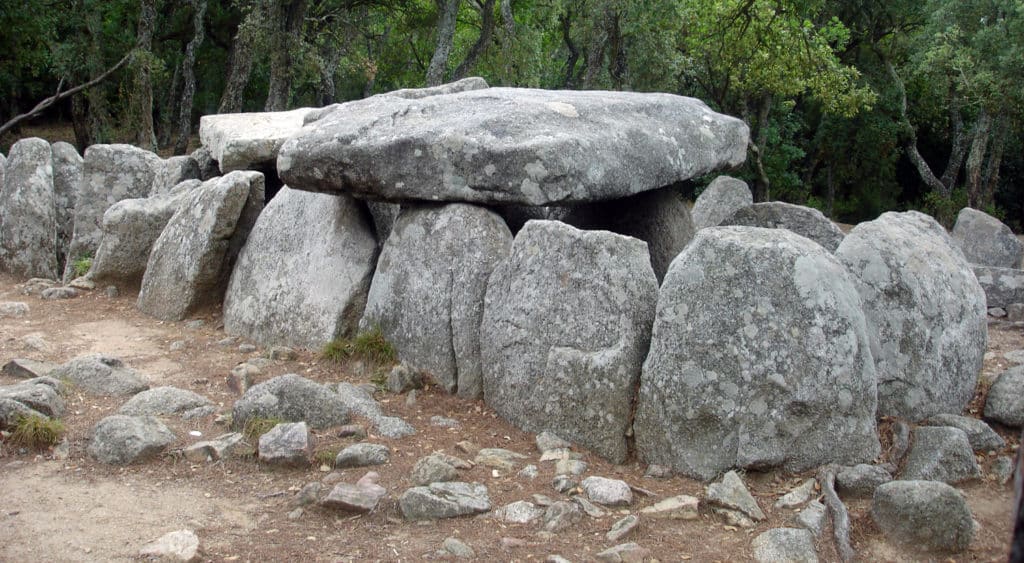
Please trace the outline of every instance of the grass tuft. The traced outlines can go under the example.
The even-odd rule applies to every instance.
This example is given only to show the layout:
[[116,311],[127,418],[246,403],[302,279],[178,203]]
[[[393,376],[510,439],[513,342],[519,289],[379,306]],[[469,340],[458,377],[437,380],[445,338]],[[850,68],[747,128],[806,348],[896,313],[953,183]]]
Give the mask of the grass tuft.
[[326,344],[320,356],[327,360],[340,363],[346,360],[361,360],[381,364],[394,363],[397,359],[397,354],[392,344],[388,342],[379,328],[374,328],[368,331],[362,332],[351,339],[337,338]]
[[91,268],[93,258],[92,255],[88,254],[77,258],[73,263],[73,269],[76,278],[84,276],[88,273]]
[[261,417],[252,417],[247,419],[243,428],[242,432],[251,442],[258,442],[259,438],[279,424],[287,422],[283,419],[274,417],[267,418]]
[[333,467],[340,449],[336,448],[328,448],[315,452],[314,457],[315,460],[318,464]]
[[41,449],[52,446],[59,441],[65,430],[64,424],[59,420],[37,415],[24,415],[17,418],[9,439],[12,444],[32,449]]

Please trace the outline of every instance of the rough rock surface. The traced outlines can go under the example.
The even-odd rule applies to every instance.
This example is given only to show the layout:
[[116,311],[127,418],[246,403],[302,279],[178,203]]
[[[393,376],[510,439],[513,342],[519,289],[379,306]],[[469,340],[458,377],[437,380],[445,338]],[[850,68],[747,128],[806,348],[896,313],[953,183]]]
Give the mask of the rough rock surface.
[[265,418],[278,418],[288,421],[306,421],[311,427],[316,429],[345,424],[349,421],[349,409],[338,395],[329,388],[295,374],[288,374],[273,378],[250,388],[234,405],[232,422],[235,428],[242,428],[247,420],[254,417]]
[[1024,258],[1024,246],[1008,226],[997,219],[981,211],[966,206],[959,213],[951,234],[970,263],[984,266],[1000,268],[1022,268],[1022,258]]
[[262,189],[263,175],[258,172],[237,172],[206,182],[189,192],[185,200],[173,215],[153,246],[142,282],[137,305],[142,312],[163,320],[181,320],[196,308],[220,300],[219,282],[222,265],[230,239],[253,186]]
[[1017,427],[1024,426],[1024,365],[1018,365],[1004,371],[996,380],[989,390],[986,401],[984,412],[985,417],[1008,426]]
[[48,417],[59,418],[63,416],[65,411],[65,404],[59,392],[59,381],[47,377],[27,380],[13,385],[0,386],[0,399],[15,401],[36,412]]
[[831,221],[816,209],[783,202],[764,202],[753,204],[738,210],[719,224],[723,226],[731,225],[786,229],[816,242],[831,252],[835,251],[844,238],[842,231]]
[[496,268],[488,284],[481,333],[485,401],[502,417],[528,432],[548,430],[619,463],[626,457],[626,438],[639,371],[647,346],[657,293],[657,283],[644,242],[606,232],[582,231],[555,221],[529,221],[515,238],[510,256]]
[[693,223],[688,205],[676,189],[669,187],[611,201],[578,206],[561,221],[585,230],[605,230],[643,240],[648,244],[651,263],[660,284],[671,262],[693,238],[696,230]]
[[162,161],[155,174],[150,193],[150,197],[168,194],[176,186],[183,182],[190,180],[201,180],[201,173],[198,162],[191,156],[184,155],[180,156],[174,156]]
[[775,528],[766,531],[757,536],[751,543],[754,559],[760,563],[778,562],[797,563],[817,563],[818,559],[814,544],[814,536],[811,531],[801,528]]
[[326,497],[320,502],[323,507],[361,513],[373,511],[386,493],[386,489],[376,483],[380,475],[374,472],[367,472],[356,484],[338,483]]
[[874,221],[859,224],[845,238],[835,254],[850,270],[863,301],[878,379],[878,416],[900,416],[915,422],[940,413],[959,413],[973,396],[987,343],[985,296],[969,265],[946,232],[933,218],[918,212],[887,212]]
[[656,503],[642,509],[640,513],[644,518],[691,520],[699,518],[699,499],[695,497],[687,495],[678,495],[661,500]]
[[149,561],[154,560],[166,563],[176,562],[189,563],[200,561],[199,548],[199,540],[195,533],[189,530],[178,530],[167,534],[147,544],[140,549],[139,554],[140,559]]
[[391,450],[386,446],[381,444],[363,443],[351,445],[345,448],[338,453],[335,460],[335,468],[361,467],[373,465],[381,465],[387,463],[390,458]]
[[791,471],[802,471],[828,462],[851,463],[872,459],[880,449],[875,427],[875,376],[860,298],[843,265],[819,245],[786,230],[745,227],[719,227],[700,230],[692,243],[674,260],[661,288],[650,351],[644,365],[634,427],[638,452],[646,462],[667,466],[694,478],[709,479],[732,467],[781,467]]
[[480,90],[490,87],[484,78],[478,77],[468,77],[463,79],[433,87],[404,89],[395,90],[381,95],[391,96],[408,99],[419,99],[434,96],[452,94],[465,91]]
[[934,427],[920,427],[915,430],[913,444],[907,456],[900,478],[904,480],[917,480],[938,481],[953,484],[980,477],[981,473],[966,434],[958,428],[939,426]]
[[51,145],[53,172],[53,180],[57,229],[57,257],[59,268],[58,273],[62,273],[73,234],[74,224],[74,209],[83,178],[84,160],[73,145],[65,142],[56,142]]
[[399,506],[404,517],[408,520],[429,520],[462,516],[486,512],[490,510],[490,502],[487,489],[484,485],[476,483],[453,482],[433,483],[428,486],[416,487],[406,490],[399,499]]
[[958,428],[966,434],[973,450],[986,452],[990,450],[1001,450],[1005,445],[1005,441],[986,423],[975,418],[950,414],[940,414],[930,417],[921,424],[929,426],[942,426]]
[[875,492],[872,505],[872,518],[890,540],[914,548],[935,551],[963,552],[968,548],[973,537],[974,527],[972,515],[965,499],[956,489],[944,483],[931,481],[895,481],[879,486]]
[[5,167],[4,181],[0,188],[0,271],[5,271],[19,277],[38,277],[52,279],[58,276],[57,251],[57,225],[52,156],[49,142],[35,137],[18,140],[11,148]]
[[361,331],[379,327],[387,339],[394,345],[403,364],[431,375],[432,379],[449,393],[456,392],[462,397],[477,398],[482,394],[482,369],[480,357],[480,329],[488,280],[497,264],[508,255],[513,236],[499,215],[484,208],[462,204],[404,206],[379,257],[360,326]]
[[132,145],[92,145],[85,150],[82,183],[75,203],[74,220],[74,231],[63,276],[65,283],[74,278],[74,263],[80,258],[93,256],[99,244],[102,232],[101,224],[104,213],[113,204],[124,199],[148,197],[156,173],[162,165],[162,159],[155,154],[133,146]]
[[305,421],[278,424],[259,438],[258,452],[260,461],[268,464],[287,466],[301,466],[308,465],[313,452],[314,444],[314,437]]
[[60,380],[68,380],[77,387],[87,392],[98,395],[134,395],[149,388],[148,383],[134,370],[125,366],[119,359],[102,355],[95,354],[77,357],[51,371],[50,377]]
[[370,199],[456,201],[485,203],[566,204],[617,198],[662,187],[744,161],[749,132],[743,121],[713,112],[699,100],[667,94],[616,92],[553,91],[511,88],[490,88],[413,100],[383,95],[338,106],[307,126],[282,146],[277,163],[282,179],[292,187],[316,191],[347,191]]
[[212,401],[192,391],[164,386],[143,391],[135,395],[119,408],[118,413],[128,415],[185,415],[198,409],[206,409],[213,406]]
[[4,375],[21,379],[31,379],[39,377],[49,376],[50,372],[59,365],[54,363],[23,358],[14,358],[5,363],[0,371]]
[[696,229],[719,226],[723,220],[729,217],[738,210],[753,204],[753,198],[752,193],[746,183],[741,180],[727,176],[719,176],[708,185],[697,198],[691,212],[694,225]]
[[1024,270],[1018,269],[996,268],[981,266],[974,266],[973,271],[984,292],[987,307],[1007,307],[1015,303],[1024,303]]
[[187,447],[183,451],[185,458],[194,463],[199,463],[209,461],[215,461],[232,457],[244,457],[254,455],[256,450],[245,438],[243,434],[235,432],[221,435],[211,440],[197,442]]
[[236,263],[225,298],[224,313],[225,330],[230,334],[241,335],[262,343],[286,344],[317,348],[336,337],[354,332],[363,310],[377,255],[377,244],[367,216],[360,203],[347,196],[332,196],[282,188],[261,214]]
[[115,465],[125,465],[152,457],[161,452],[177,438],[158,418],[149,416],[141,417],[122,415],[112,415],[101,420],[93,430],[93,435],[87,450],[90,456],[104,463]]
[[415,429],[401,418],[384,415],[379,404],[373,398],[371,394],[362,388],[347,382],[340,382],[337,387],[337,394],[344,405],[352,412],[369,420],[374,426],[380,436],[391,438],[399,438],[415,434]]
[[738,511],[755,520],[765,520],[765,515],[756,500],[750,493],[743,481],[735,471],[728,471],[719,482],[708,485],[706,489],[706,501],[710,504],[724,508]]
[[204,146],[199,146],[190,156],[197,162],[200,174],[198,178],[202,181],[206,181],[221,175],[218,162],[213,157],[208,147]]
[[187,184],[180,184],[181,191],[171,196],[170,192],[164,195],[146,198],[121,200],[108,208],[103,217],[101,239],[86,278],[97,283],[110,282],[125,285],[138,285],[144,275],[153,246],[176,211],[187,200],[185,192],[200,185],[197,180]]
[[200,118],[199,138],[202,144],[210,150],[210,154],[219,164],[221,172],[226,173],[233,171],[269,167],[273,167],[282,144],[301,129],[305,118],[313,110],[310,108],[301,108],[293,110],[278,112],[244,113],[206,115]]
[[836,474],[836,489],[840,494],[852,496],[871,496],[877,487],[892,480],[892,475],[884,468],[878,466],[866,464],[858,464],[851,467],[845,467]]
[[621,480],[596,476],[592,476],[585,479],[581,482],[581,486],[591,501],[608,506],[622,506],[632,504],[632,492],[628,484]]

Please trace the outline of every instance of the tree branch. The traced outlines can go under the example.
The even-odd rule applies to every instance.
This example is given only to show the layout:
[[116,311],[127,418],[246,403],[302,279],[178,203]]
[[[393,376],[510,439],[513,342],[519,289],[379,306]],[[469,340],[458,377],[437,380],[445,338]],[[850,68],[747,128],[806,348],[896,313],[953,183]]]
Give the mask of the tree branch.
[[119,69],[131,58],[133,52],[129,52],[120,61],[97,77],[85,83],[63,92],[59,91],[63,85],[63,78],[59,83],[57,91],[54,95],[39,102],[36,106],[26,113],[16,116],[0,126],[0,135],[2,135],[24,121],[38,116],[44,111],[55,104],[78,93],[95,86],[102,82]]

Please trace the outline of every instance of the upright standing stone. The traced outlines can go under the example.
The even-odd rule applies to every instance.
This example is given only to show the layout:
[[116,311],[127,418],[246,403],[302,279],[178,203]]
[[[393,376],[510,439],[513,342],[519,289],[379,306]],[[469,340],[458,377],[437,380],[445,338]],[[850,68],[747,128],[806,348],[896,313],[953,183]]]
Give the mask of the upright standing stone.
[[731,467],[781,467],[788,471],[803,471],[825,463],[853,463],[872,459],[880,450],[875,423],[876,390],[875,375],[860,297],[846,269],[821,246],[786,230],[749,227],[719,227],[700,230],[691,245],[673,262],[660,291],[650,350],[643,368],[634,428],[638,454],[647,462],[670,467],[692,478],[709,479]]
[[377,254],[377,245],[367,213],[360,203],[347,196],[335,196],[298,191],[284,187],[269,204],[258,219],[239,257],[230,280],[224,306],[224,322],[227,333],[243,336],[265,344],[281,344],[317,348],[338,336],[354,332],[364,308]]
[[165,320],[180,320],[199,306],[216,302],[221,298],[218,286],[222,264],[237,222],[251,190],[263,182],[263,176],[260,172],[247,171],[233,173],[207,182],[190,192],[186,201],[175,213],[153,246],[142,282],[137,304],[141,312]]
[[830,252],[834,252],[844,238],[843,232],[818,209],[781,202],[764,202],[750,205],[738,210],[719,224],[723,226],[734,225],[786,229],[816,242]]
[[379,327],[389,342],[395,345],[400,361],[412,368],[430,373],[435,381],[449,393],[457,391],[460,396],[475,398],[481,396],[480,328],[487,282],[497,263],[507,256],[512,243],[512,235],[500,216],[486,209],[466,204],[407,206],[403,208],[381,253],[370,289],[366,309],[360,324],[362,330]]
[[747,184],[741,180],[726,176],[719,176],[709,184],[695,201],[692,211],[693,222],[696,229],[718,226],[735,212],[753,203],[753,196]]
[[17,142],[12,146],[6,166],[4,181],[0,195],[0,269],[16,276],[29,278],[36,277],[52,279],[57,277],[57,226],[51,150],[49,143],[41,138],[26,138]]
[[510,256],[495,269],[488,284],[481,334],[485,400],[499,415],[526,431],[537,432],[548,430],[617,462],[624,460],[627,452],[626,439],[640,367],[648,345],[658,287],[644,242],[602,231],[582,231],[555,221],[529,221],[515,238]]
[[878,379],[879,416],[896,416],[918,421],[939,413],[960,413],[973,396],[987,343],[985,295],[968,263],[946,232],[933,218],[917,212],[889,212],[870,222],[862,223],[849,232],[835,254],[850,270],[863,301]]
[[150,193],[151,196],[163,195],[169,192],[180,183],[189,180],[198,180],[201,176],[199,164],[192,156],[185,155],[181,156],[174,156],[163,161],[156,171]]
[[74,209],[83,178],[84,161],[74,146],[65,142],[58,142],[51,145],[53,164],[54,186],[57,228],[57,247],[58,271],[63,273],[74,228]]
[[75,206],[74,219],[74,231],[63,275],[65,283],[75,277],[75,262],[84,257],[92,257],[99,245],[102,231],[101,227],[103,215],[110,206],[123,199],[148,197],[156,172],[162,165],[162,160],[155,154],[130,145],[115,144],[111,145],[92,145],[85,150],[82,183]]
[[999,268],[1021,268],[1024,255],[1024,246],[1008,226],[997,219],[981,211],[967,207],[960,211],[951,234],[970,263],[985,266]]

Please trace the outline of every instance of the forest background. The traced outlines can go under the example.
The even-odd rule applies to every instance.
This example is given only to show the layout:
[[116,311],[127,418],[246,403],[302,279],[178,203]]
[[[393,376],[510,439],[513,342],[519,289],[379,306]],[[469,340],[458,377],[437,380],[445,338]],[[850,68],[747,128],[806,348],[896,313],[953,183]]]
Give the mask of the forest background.
[[968,204],[1001,218],[1019,232],[1024,225],[1024,0],[15,0],[0,3],[0,125],[33,109],[39,101],[101,78],[97,85],[66,97],[2,133],[0,151],[7,152],[23,126],[44,123],[71,124],[79,151],[93,143],[128,142],[164,153],[184,154],[201,115],[242,111],[274,111],[351,100],[399,88],[434,85],[472,75],[482,76],[493,86],[670,92],[700,98],[716,110],[743,118],[752,128],[747,164],[736,175],[750,182],[757,200],[780,200],[817,207],[839,222],[870,220],[886,210],[922,209],[949,225],[959,209]]

